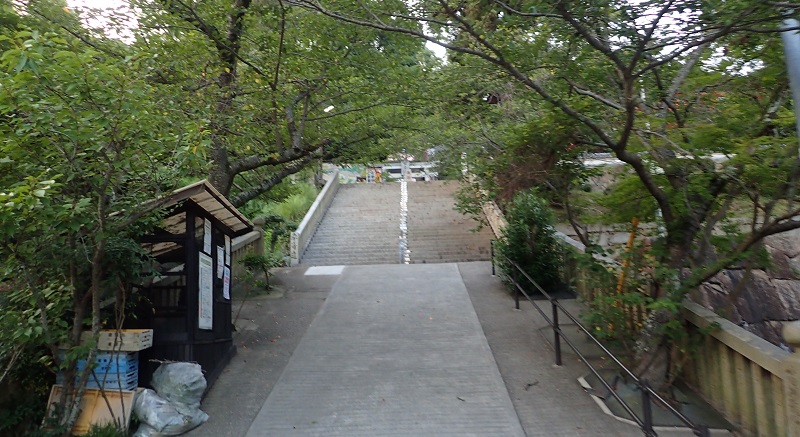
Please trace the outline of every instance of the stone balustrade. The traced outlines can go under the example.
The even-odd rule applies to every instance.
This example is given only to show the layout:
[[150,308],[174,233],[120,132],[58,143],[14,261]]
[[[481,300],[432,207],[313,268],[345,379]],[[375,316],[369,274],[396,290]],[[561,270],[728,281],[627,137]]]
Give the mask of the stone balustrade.
[[[714,324],[719,326],[703,337],[701,346],[687,362],[683,375],[684,380],[732,422],[741,426],[742,435],[760,436],[800,436],[800,379],[800,357],[768,342],[696,303],[687,301],[684,306],[684,313],[688,322],[695,328],[706,328]],[[800,346],[800,328],[795,328],[798,333],[795,347]]]
[[253,253],[260,255],[264,255],[265,246],[264,245],[264,229],[263,231],[264,222],[264,218],[257,218],[253,220],[254,226],[254,230],[248,233],[233,239],[231,243],[231,277],[238,279],[244,277],[245,267],[239,262],[246,254]]
[[501,236],[502,229],[508,225],[503,213],[495,202],[491,201],[492,202],[487,202],[482,205],[483,212],[486,219],[496,238],[500,238]]
[[335,196],[339,188],[339,172],[337,169],[330,177],[329,181],[325,185],[302,220],[296,231],[292,232],[290,239],[290,260],[291,266],[295,266],[300,263],[301,258],[319,224],[327,211]]

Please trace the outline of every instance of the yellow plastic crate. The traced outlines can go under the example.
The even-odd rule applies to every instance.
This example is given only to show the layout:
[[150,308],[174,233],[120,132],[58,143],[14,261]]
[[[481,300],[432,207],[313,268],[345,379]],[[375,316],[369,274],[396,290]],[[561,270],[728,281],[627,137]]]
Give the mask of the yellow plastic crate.
[[[120,331],[114,330],[101,330],[98,339],[98,350],[107,351],[120,351],[129,352],[138,351],[149,348],[153,345],[153,329],[125,329]],[[82,335],[82,342],[88,342],[91,338],[91,332],[84,332]]]
[[[105,390],[105,394],[101,390],[86,388],[81,401],[81,412],[72,430],[72,435],[83,435],[88,433],[93,425],[100,426],[108,424],[113,424],[123,431],[128,430],[134,400],[136,392],[128,390]],[[58,402],[64,387],[55,384],[52,388],[48,403],[48,412]]]

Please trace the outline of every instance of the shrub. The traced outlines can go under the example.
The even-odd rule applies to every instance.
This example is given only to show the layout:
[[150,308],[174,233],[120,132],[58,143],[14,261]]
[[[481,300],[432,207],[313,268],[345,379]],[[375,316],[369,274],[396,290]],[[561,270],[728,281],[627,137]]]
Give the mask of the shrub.
[[246,271],[245,282],[252,286],[258,287],[268,291],[271,287],[269,279],[271,275],[270,268],[282,266],[283,260],[274,254],[259,255],[254,253],[246,254],[239,262],[245,267]]
[[546,200],[540,198],[534,190],[518,193],[506,210],[506,218],[509,224],[503,231],[500,239],[496,245],[497,252],[501,255],[500,266],[508,276],[515,274],[513,266],[506,262],[503,258],[513,261],[517,264],[546,291],[552,290],[561,284],[561,269],[564,257],[564,248],[556,236],[556,231],[554,227],[555,217]]

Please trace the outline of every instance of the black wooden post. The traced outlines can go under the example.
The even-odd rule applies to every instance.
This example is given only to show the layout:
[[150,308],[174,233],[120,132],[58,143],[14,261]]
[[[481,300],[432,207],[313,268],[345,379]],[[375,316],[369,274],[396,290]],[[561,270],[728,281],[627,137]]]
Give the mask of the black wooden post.
[[557,300],[551,300],[552,312],[553,327],[554,337],[554,346],[555,350],[556,360],[555,365],[562,366],[561,342],[559,322]]
[[[187,353],[191,351],[191,347],[194,343],[198,320],[198,300],[199,281],[198,277],[199,271],[199,248],[196,239],[196,225],[197,209],[187,206],[185,214],[186,231],[185,256],[185,263],[184,267],[186,274],[185,301],[185,327],[187,334],[185,347]],[[192,358],[184,355],[183,359],[188,360]]]
[[710,437],[710,432],[708,426],[704,425],[698,425],[694,431],[694,434],[699,437]]
[[640,383],[641,396],[642,400],[643,418],[643,431],[646,437],[656,437],[657,435],[653,428],[652,408],[650,400],[650,389],[649,384],[643,380]]
[[495,240],[491,240],[490,243],[490,251],[492,270],[492,277],[496,277],[495,256],[495,251],[494,246]]

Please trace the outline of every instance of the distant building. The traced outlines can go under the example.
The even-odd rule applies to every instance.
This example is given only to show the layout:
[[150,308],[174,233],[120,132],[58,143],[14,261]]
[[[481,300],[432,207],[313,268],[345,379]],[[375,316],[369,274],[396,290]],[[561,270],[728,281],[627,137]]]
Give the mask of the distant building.
[[430,181],[438,179],[438,174],[435,170],[437,163],[429,161],[415,161],[412,155],[403,160],[396,156],[390,156],[388,162],[373,165],[355,164],[336,165],[327,163],[323,165],[323,177],[327,181],[335,169],[339,170],[340,183],[376,183],[396,181],[403,179],[410,181]]

